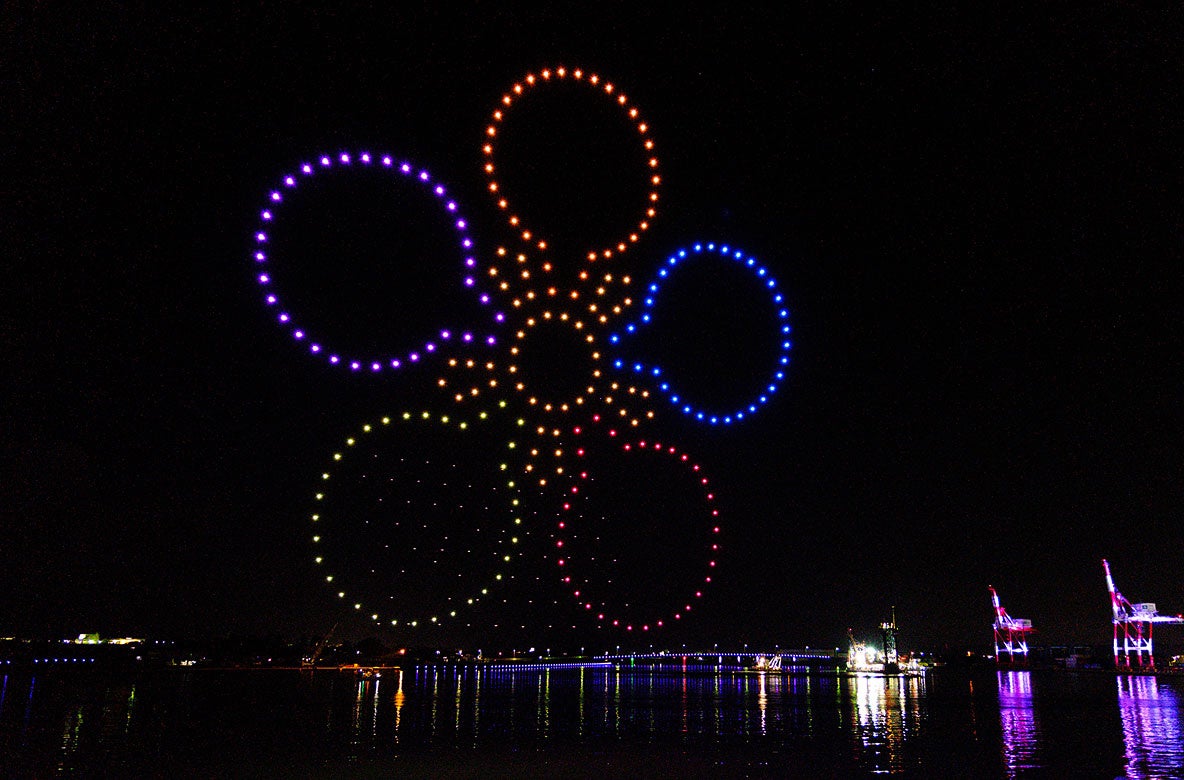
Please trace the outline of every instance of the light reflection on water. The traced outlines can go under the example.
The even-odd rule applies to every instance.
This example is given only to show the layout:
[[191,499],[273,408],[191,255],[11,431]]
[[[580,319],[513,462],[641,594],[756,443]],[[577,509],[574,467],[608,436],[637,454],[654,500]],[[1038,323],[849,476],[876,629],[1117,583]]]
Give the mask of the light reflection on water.
[[1180,724],[1184,678],[1001,672],[975,678],[942,673],[920,678],[601,668],[518,670],[450,666],[409,668],[366,679],[330,672],[176,672],[122,679],[112,676],[0,676],[0,777],[80,772],[120,776],[159,775],[181,767],[209,777],[265,769],[278,760],[293,773],[369,762],[452,761],[455,768],[518,756],[524,774],[553,767],[557,756],[572,756],[556,776],[620,776],[602,769],[619,755],[658,767],[675,756],[685,774],[800,776],[896,774],[931,776],[1008,776],[1184,777],[1184,736]]
[[1041,767],[1038,754],[1041,739],[1033,705],[1031,673],[1027,671],[997,671],[999,694],[999,706],[1003,740],[1003,755],[1008,777],[1015,777],[1023,771]]
[[923,721],[922,704],[925,692],[925,678],[915,677],[857,675],[852,680],[855,706],[852,711],[852,732],[862,749],[862,758],[873,773],[899,773],[905,770],[904,745],[914,736]]
[[1184,741],[1180,725],[1180,702],[1177,691],[1167,685],[1161,685],[1157,677],[1121,675],[1117,678],[1118,702],[1126,750],[1126,773],[1129,778],[1178,777],[1184,775]]

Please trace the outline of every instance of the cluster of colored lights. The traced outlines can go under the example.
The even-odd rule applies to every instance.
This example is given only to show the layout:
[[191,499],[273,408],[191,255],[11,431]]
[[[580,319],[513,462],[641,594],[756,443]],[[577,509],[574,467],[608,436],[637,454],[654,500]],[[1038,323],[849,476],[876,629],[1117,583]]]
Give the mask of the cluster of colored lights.
[[[707,555],[706,572],[685,598],[673,612],[665,616],[635,616],[631,618],[617,612],[618,607],[593,597],[598,585],[589,578],[575,573],[581,567],[577,541],[573,546],[572,522],[590,522],[588,517],[572,520],[578,513],[578,503],[589,479],[588,471],[583,465],[571,475],[570,485],[563,499],[554,542],[556,563],[560,570],[562,582],[568,588],[582,610],[595,618],[598,623],[630,631],[639,630],[644,632],[663,627],[670,620],[678,621],[692,612],[692,602],[703,597],[703,588],[710,584],[720,548],[718,539],[720,534],[719,513],[708,479],[703,475],[700,464],[691,460],[689,455],[661,442],[641,440],[619,444],[617,452],[657,454],[668,457],[674,463],[686,469],[702,496],[708,541],[704,544]],[[576,458],[585,457],[585,445],[573,447]],[[582,431],[575,429],[573,433],[578,437]],[[616,431],[610,431],[610,436],[616,436]],[[668,594],[671,599],[680,594]]]
[[[269,255],[273,227],[284,203],[296,193],[301,182],[323,172],[361,168],[389,171],[399,177],[422,187],[441,203],[458,236],[463,258],[463,285],[468,288],[478,288],[476,251],[468,230],[468,222],[459,212],[459,205],[447,193],[447,189],[425,170],[406,161],[398,162],[391,155],[363,152],[356,154],[343,152],[335,156],[321,155],[315,163],[302,163],[297,172],[282,176],[280,184],[267,195],[267,205],[259,214],[260,223],[254,235],[253,258],[257,266],[256,279],[264,291],[265,304],[276,312],[276,320],[289,330],[293,339],[306,345],[311,354],[324,358],[331,364],[345,366],[354,371],[380,372],[416,363],[436,353],[440,347],[454,341],[462,343],[482,342],[491,346],[496,343],[495,335],[443,329],[420,346],[402,355],[348,356],[314,336],[304,325],[298,324],[297,319],[282,301],[271,268],[275,259]],[[490,294],[478,291],[478,300],[485,305],[491,305]],[[494,322],[502,323],[506,315],[499,311],[493,314]]]
[[[335,479],[333,470],[341,466],[349,454],[363,441],[393,427],[416,425],[423,427],[441,426],[452,431],[467,431],[473,423],[487,423],[491,415],[486,412],[479,413],[473,422],[424,411],[419,413],[405,412],[398,415],[382,417],[379,422],[363,424],[359,433],[345,439],[343,449],[333,453],[332,458],[334,465],[321,474],[322,485],[314,495],[314,510],[310,515],[315,565],[324,572],[323,580],[342,602],[351,604],[356,613],[368,614],[372,622],[413,628],[423,625],[440,625],[447,619],[457,617],[459,610],[478,603],[488,596],[492,589],[507,576],[506,570],[519,555],[519,544],[530,532],[523,524],[519,489],[513,476],[506,477],[505,484],[511,495],[508,508],[510,521],[505,530],[507,547],[496,552],[496,569],[490,581],[474,586],[471,592],[447,595],[422,614],[397,616],[386,614],[372,605],[353,600],[346,589],[350,578],[351,561],[330,561],[324,550],[333,533],[346,537],[354,531],[343,527],[334,530],[335,521],[325,508],[329,503],[329,489]],[[513,471],[508,460],[502,460],[497,467],[505,474]],[[517,445],[511,440],[505,447],[511,454]]]
[[[556,559],[563,583],[597,625],[647,632],[683,619],[711,581],[719,549],[718,508],[698,463],[674,446],[636,438],[621,444],[621,431],[640,431],[655,415],[650,396],[662,395],[688,419],[716,426],[745,420],[770,401],[784,379],[791,346],[788,313],[776,283],[765,267],[732,246],[701,243],[670,255],[645,290],[640,318],[609,332],[610,324],[634,304],[633,277],[621,269],[608,269],[604,262],[621,256],[647,232],[656,214],[660,177],[650,129],[626,96],[612,82],[578,68],[556,67],[529,74],[504,94],[485,132],[483,150],[488,189],[523,249],[500,247],[484,256],[477,251],[458,205],[424,168],[385,155],[340,153],[303,164],[269,194],[251,250],[266,302],[282,325],[313,354],[356,372],[380,372],[435,358],[446,366],[435,380],[443,402],[469,404],[466,421],[436,412],[406,412],[365,427],[332,457],[340,462],[361,438],[397,424],[441,425],[459,431],[496,417],[510,421],[516,439],[505,446],[523,464],[499,463],[511,495],[507,544],[492,580],[472,592],[448,594],[421,614],[383,615],[381,608],[351,599],[341,582],[350,578],[350,561],[327,561],[322,540],[337,532],[321,507],[311,515],[316,564],[338,598],[377,623],[399,627],[439,624],[487,597],[523,545],[522,481],[545,496],[562,496],[562,509],[553,541],[557,547],[543,554]],[[396,355],[352,356],[310,335],[282,301],[273,278],[270,232],[283,205],[303,180],[320,173],[362,167],[390,171],[394,178],[423,188],[441,204],[456,232],[463,262],[460,287],[476,292],[478,302],[495,310],[488,290],[509,300],[507,312],[493,311],[493,323],[511,325],[510,337],[442,329],[413,351]],[[619,107],[640,141],[646,163],[647,188],[640,217],[618,238],[606,243],[591,241],[573,258],[557,258],[539,227],[527,225],[502,190],[496,146],[511,108],[549,84],[588,89]],[[592,595],[598,585],[580,573],[579,541],[568,523],[584,522],[582,534],[595,519],[577,516],[581,489],[588,484],[586,429],[605,434],[612,442],[609,452],[635,457],[637,453],[661,454],[688,471],[702,495],[707,520],[706,571],[685,593],[668,594],[679,601],[673,611],[640,617]],[[720,412],[691,403],[683,390],[672,387],[659,364],[627,361],[611,352],[639,329],[653,327],[662,284],[686,261],[706,254],[724,258],[756,276],[767,290],[777,315],[780,346],[772,373],[755,396],[739,407]],[[527,376],[525,353],[541,341],[535,334],[545,327],[571,328],[590,368],[566,397],[550,397],[540,377]],[[577,285],[565,290],[555,282],[555,263],[577,261]],[[322,507],[334,474],[327,470],[314,500]],[[493,348],[478,353],[464,348],[470,344]]]
[[655,217],[660,177],[657,172],[658,160],[653,152],[654,146],[647,123],[640,118],[638,109],[631,105],[626,95],[596,74],[587,74],[580,68],[568,69],[562,66],[554,69],[542,69],[537,76],[530,72],[504,95],[499,106],[493,113],[491,124],[486,127],[486,141],[483,148],[486,159],[484,169],[489,179],[488,189],[497,199],[497,207],[507,212],[509,225],[518,232],[520,238],[541,250],[547,250],[547,241],[535,234],[538,232],[525,225],[506,198],[496,177],[494,141],[499,137],[499,128],[510,108],[527,97],[538,88],[550,84],[582,84],[602,94],[619,106],[638,133],[647,156],[647,173],[651,187],[646,195],[642,216],[625,237],[598,249],[591,249],[587,254],[588,260],[593,261],[599,256],[606,259],[625,251],[629,245],[637,242],[641,233],[649,229],[649,221]]
[[652,324],[654,311],[663,282],[688,260],[707,254],[734,261],[739,266],[755,275],[768,292],[779,323],[779,345],[771,375],[754,398],[737,408],[729,411],[711,411],[691,403],[665,380],[660,366],[614,359],[611,365],[616,369],[646,376],[657,382],[658,389],[668,397],[669,401],[685,415],[712,425],[738,422],[757,412],[760,407],[767,404],[784,379],[789,360],[791,326],[788,322],[788,312],[775,280],[756,259],[733,247],[711,243],[696,243],[689,249],[681,249],[670,256],[648,288],[640,318],[624,326],[622,330],[608,336],[608,342],[612,345],[619,344],[625,338]]
[[448,392],[457,403],[478,401],[493,393],[502,400],[515,398],[528,409],[545,414],[568,413],[595,408],[599,405],[614,406],[620,417],[636,427],[642,419],[655,417],[652,410],[632,410],[621,403],[628,397],[648,399],[651,391],[605,378],[601,363],[603,356],[596,342],[596,336],[587,331],[573,331],[579,347],[587,349],[588,369],[569,365],[566,370],[581,377],[568,395],[553,397],[540,376],[533,376],[521,361],[533,335],[539,332],[539,327],[565,327],[565,321],[545,315],[540,318],[529,317],[495,355],[483,358],[453,357],[446,361],[447,370],[436,380],[437,386]]
[[[583,69],[559,66],[527,74],[504,94],[486,129],[482,151],[485,157],[483,168],[488,178],[488,188],[499,209],[507,213],[508,224],[530,249],[518,252],[500,245],[486,272],[499,290],[512,296],[515,308],[533,302],[547,305],[557,315],[568,316],[566,307],[576,304],[571,311],[584,310],[594,320],[603,323],[632,303],[626,290],[619,301],[609,296],[616,286],[627,288],[631,281],[628,274],[593,274],[589,266],[599,260],[606,260],[622,254],[646,232],[655,216],[661,178],[648,123],[640,117],[639,109],[613,83]],[[619,108],[628,124],[639,136],[645,163],[646,190],[638,221],[621,237],[602,245],[589,247],[583,259],[588,264],[578,272],[578,288],[562,290],[547,280],[554,270],[554,261],[547,259],[532,263],[528,252],[538,252],[546,258],[550,254],[547,240],[534,228],[527,225],[511,204],[497,175],[496,143],[503,136],[503,123],[513,107],[548,85],[552,88],[572,87],[589,89]]]
[[[437,378],[437,385],[451,393],[457,403],[485,397],[490,391],[503,393],[502,399],[518,394],[532,408],[545,412],[570,411],[583,405],[596,394],[596,389],[591,380],[600,376],[602,371],[595,365],[601,356],[594,346],[595,336],[577,327],[573,332],[581,345],[589,347],[593,368],[588,377],[590,381],[581,381],[571,398],[547,399],[542,397],[538,389],[524,370],[521,358],[526,343],[538,325],[563,327],[570,323],[565,319],[553,318],[548,314],[540,318],[528,317],[501,351],[486,359],[466,358],[450,358],[446,364],[449,370]],[[456,372],[468,372],[468,379],[456,379]]]
[[[578,330],[592,323],[606,324],[634,303],[627,290],[633,281],[628,273],[616,274],[608,271],[595,280],[595,288],[589,270],[579,270],[577,287],[563,290],[549,281],[545,287],[536,288],[531,281],[536,275],[529,266],[527,253],[519,252],[513,255],[514,270],[508,272],[503,264],[509,262],[510,251],[500,245],[495,252],[496,259],[485,272],[499,291],[511,296],[511,304],[514,309],[540,312],[537,316],[554,317],[562,321],[571,321]],[[549,260],[541,265],[543,273],[550,274],[555,268]],[[610,296],[618,288],[624,288],[619,299]]]

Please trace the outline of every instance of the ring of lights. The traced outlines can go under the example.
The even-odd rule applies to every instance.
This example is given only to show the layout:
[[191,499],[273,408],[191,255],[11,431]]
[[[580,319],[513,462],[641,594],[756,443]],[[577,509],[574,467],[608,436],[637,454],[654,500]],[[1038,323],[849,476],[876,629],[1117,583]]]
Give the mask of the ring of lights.
[[613,368],[649,377],[658,382],[658,388],[676,408],[692,419],[712,424],[730,424],[756,412],[769,401],[785,377],[785,369],[789,362],[791,327],[788,321],[788,313],[776,282],[756,259],[733,247],[711,243],[697,243],[688,249],[680,249],[670,256],[648,287],[641,316],[607,338],[610,345],[617,345],[625,338],[652,324],[653,315],[663,282],[685,263],[700,256],[712,254],[735,263],[757,276],[768,291],[779,321],[779,350],[774,367],[767,382],[753,399],[734,410],[722,412],[707,410],[689,402],[663,378],[663,368],[638,362],[628,363],[619,357],[609,363]]
[[[252,254],[268,308],[309,352],[356,372],[381,372],[434,356],[447,362],[436,383],[452,402],[468,402],[466,421],[431,412],[406,412],[363,427],[333,458],[340,462],[358,441],[402,424],[460,431],[505,415],[518,430],[505,446],[517,459],[498,464],[511,495],[507,515],[511,519],[498,567],[521,555],[518,539],[527,535],[520,503],[525,491],[561,502],[550,552],[560,569],[562,583],[597,625],[647,632],[683,618],[711,581],[719,549],[718,508],[699,465],[674,446],[636,438],[642,422],[654,418],[649,382],[688,418],[710,424],[740,422],[766,404],[784,379],[790,346],[788,316],[776,283],[756,260],[726,245],[696,244],[670,256],[646,289],[641,317],[605,335],[611,320],[633,304],[630,275],[593,269],[595,263],[617,257],[640,239],[654,218],[661,179],[649,128],[624,94],[595,74],[560,67],[529,74],[506,93],[485,131],[484,166],[490,193],[524,247],[517,251],[500,246],[480,263],[458,205],[425,169],[386,155],[340,153],[303,164],[270,192],[255,233]],[[281,302],[272,277],[269,236],[279,210],[301,181],[318,173],[364,167],[390,171],[395,178],[426,187],[450,216],[463,254],[463,286],[477,292],[480,303],[493,308],[487,289],[507,300],[516,326],[512,339],[444,329],[417,349],[401,355],[347,356],[309,335]],[[495,144],[508,111],[545,85],[581,84],[617,104],[641,139],[649,178],[641,216],[619,241],[585,251],[572,290],[558,287],[547,240],[523,223],[498,182]],[[672,612],[638,619],[593,596],[598,584],[581,572],[580,530],[580,508],[590,483],[585,454],[592,440],[598,451],[632,457],[663,457],[688,470],[702,496],[707,526],[707,572]],[[781,345],[772,376],[756,399],[739,409],[720,413],[690,404],[665,378],[661,367],[603,354],[650,324],[663,281],[684,262],[705,253],[735,261],[764,281],[780,318]],[[587,388],[566,399],[542,399],[540,389],[518,372],[523,353],[540,324],[570,326],[588,343],[591,369]],[[408,628],[445,622],[465,606],[478,603],[505,574],[499,567],[491,582],[443,596],[443,602],[419,615],[387,615],[372,605],[353,600],[354,611],[369,613],[373,621]],[[324,510],[326,496],[334,487],[333,470],[325,470],[312,517],[314,547],[322,551],[336,521]],[[314,561],[341,601],[352,601],[339,584],[349,566],[317,552]],[[604,376],[606,366],[645,382]],[[506,315],[495,310],[493,322],[507,323]],[[495,347],[479,355],[466,346]],[[519,407],[534,420],[511,412]]]
[[587,258],[591,261],[601,258],[611,258],[615,252],[624,252],[629,245],[638,241],[641,233],[648,229],[649,223],[656,215],[657,189],[662,181],[657,173],[658,159],[653,153],[653,144],[647,123],[640,119],[638,109],[630,104],[627,97],[611,83],[594,74],[585,74],[581,68],[569,69],[561,66],[554,69],[542,69],[537,77],[529,73],[503,96],[497,109],[493,112],[492,121],[486,128],[483,152],[486,158],[484,169],[489,179],[488,190],[495,196],[499,208],[507,212],[509,225],[516,230],[523,241],[531,243],[541,251],[547,248],[546,240],[538,238],[530,227],[524,225],[503,193],[496,177],[495,152],[494,142],[499,133],[498,129],[512,105],[524,99],[538,88],[548,84],[583,84],[605,95],[621,107],[630,123],[634,125],[642,139],[642,144],[647,156],[647,172],[652,188],[647,195],[642,216],[626,237],[605,247],[588,251]]
[[[613,441],[615,451],[622,454],[658,456],[685,468],[703,499],[703,510],[707,531],[704,547],[707,563],[701,581],[677,603],[683,604],[664,616],[628,617],[621,606],[607,603],[594,595],[598,585],[587,576],[580,574],[581,554],[578,541],[574,541],[572,524],[580,522],[578,506],[588,490],[589,476],[583,464],[569,473],[553,540],[555,560],[562,582],[585,614],[593,616],[598,624],[631,631],[635,629],[645,632],[662,627],[670,620],[678,621],[691,612],[693,602],[703,597],[705,587],[711,584],[720,548],[719,510],[715,504],[715,495],[699,464],[675,447],[654,441]],[[574,443],[570,447],[575,458],[584,459],[588,445],[581,440],[582,430],[572,429]]]
[[[612,83],[595,74],[587,74],[580,68],[561,67],[543,69],[536,75],[530,72],[504,94],[485,131],[483,168],[488,180],[487,187],[500,209],[507,213],[507,222],[521,240],[530,246],[532,252],[547,253],[549,243],[523,221],[507,198],[497,177],[496,142],[501,136],[501,126],[511,108],[546,85],[582,84],[620,108],[630,126],[637,130],[646,162],[648,183],[640,218],[623,237],[604,246],[587,249],[584,259],[589,263],[609,259],[623,253],[645,233],[655,217],[661,179],[648,124],[640,118],[639,111]],[[578,272],[579,285],[575,288],[561,291],[547,279],[555,267],[551,260],[533,261],[526,251],[514,251],[500,245],[486,272],[501,292],[513,296],[516,306],[525,300],[551,301],[546,305],[553,308],[572,306],[574,312],[581,308],[604,323],[610,312],[620,313],[621,308],[630,304],[626,291],[621,293],[623,300],[613,301],[605,297],[612,290],[630,284],[628,275],[606,273],[596,276],[587,267]],[[590,291],[581,291],[580,287],[595,287]],[[582,296],[586,300],[582,305],[578,303]]]
[[[323,551],[334,534],[335,519],[330,509],[332,488],[335,483],[334,471],[343,466],[349,454],[364,443],[371,444],[376,437],[402,427],[401,434],[407,434],[406,426],[455,432],[463,432],[475,425],[487,424],[494,415],[481,411],[471,421],[425,412],[406,412],[381,418],[378,422],[363,424],[359,431],[345,439],[343,448],[332,455],[334,465],[321,474],[321,485],[314,495],[314,508],[309,517],[313,532],[311,537],[315,564],[322,572],[323,581],[330,586],[339,600],[349,603],[353,599],[341,581],[349,579],[348,565],[328,559]],[[447,619],[456,617],[460,609],[477,604],[505,577],[515,559],[521,556],[519,542],[530,533],[529,525],[523,525],[519,486],[517,480],[518,465],[507,458],[498,465],[511,496],[507,508],[511,520],[503,531],[507,541],[497,552],[497,570],[492,581],[476,584],[466,592],[444,595],[435,609],[425,609],[422,615],[394,615],[385,613],[381,607],[359,601],[352,602],[357,613],[369,613],[371,620],[377,623],[414,628],[420,625],[438,625]],[[517,443],[509,440],[505,449],[510,456],[516,456]],[[342,528],[339,533],[344,536],[350,531]]]
[[[388,154],[373,154],[364,151],[357,154],[343,152],[335,156],[321,155],[315,163],[301,163],[297,172],[284,175],[279,186],[269,191],[267,205],[260,213],[260,221],[254,235],[253,257],[257,267],[256,279],[263,289],[265,304],[276,311],[277,321],[290,330],[294,339],[308,345],[309,353],[325,358],[330,364],[346,366],[353,371],[379,372],[415,363],[436,352],[441,343],[454,340],[464,343],[482,341],[492,346],[496,340],[493,334],[456,333],[444,328],[420,347],[402,355],[362,356],[343,356],[340,351],[323,343],[300,325],[282,302],[274,281],[269,253],[270,231],[282,206],[290,195],[299,189],[300,182],[323,172],[352,168],[366,168],[389,171],[398,178],[406,179],[423,187],[441,203],[459,237],[459,243],[464,259],[464,285],[469,288],[477,288],[477,262],[467,220],[459,214],[459,207],[454,199],[447,196],[446,187],[432,178],[429,172],[407,161],[398,162]],[[492,303],[488,293],[478,292],[478,300],[485,305]],[[492,319],[499,323],[505,320],[504,312],[495,312]]]
[[554,397],[522,367],[522,357],[532,348],[531,337],[546,328],[571,326],[570,320],[545,315],[542,319],[526,318],[525,327],[504,339],[495,355],[480,357],[449,357],[446,362],[447,369],[436,381],[438,387],[448,393],[455,403],[475,402],[493,396],[504,402],[509,401],[522,408],[548,416],[588,410],[598,417],[602,415],[618,420],[621,424],[636,427],[645,419],[653,419],[656,413],[647,405],[652,392],[647,388],[607,377],[601,367],[603,356],[595,337],[589,330],[578,328],[572,331],[589,347],[590,369],[584,375],[585,383],[570,395]]
[[[504,339],[494,354],[479,358],[450,357],[446,362],[447,369],[437,380],[437,386],[452,395],[452,400],[458,403],[486,398],[492,394],[504,401],[519,397],[531,408],[545,412],[568,412],[596,399],[595,381],[602,373],[597,364],[601,356],[595,345],[595,337],[579,323],[573,323],[566,317],[552,317],[549,312],[542,318],[528,317],[512,337]],[[540,398],[539,388],[522,371],[522,358],[530,337],[541,327],[572,327],[571,333],[587,344],[592,365],[586,382],[572,397],[554,399]]]

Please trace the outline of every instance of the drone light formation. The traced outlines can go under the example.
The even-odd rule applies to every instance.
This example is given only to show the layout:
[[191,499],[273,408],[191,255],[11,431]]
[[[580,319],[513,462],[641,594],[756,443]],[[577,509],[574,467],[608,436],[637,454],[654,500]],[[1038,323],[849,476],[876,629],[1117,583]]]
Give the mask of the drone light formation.
[[[475,342],[493,346],[497,339],[493,333],[480,334],[443,328],[418,347],[400,355],[350,355],[312,335],[306,326],[298,325],[297,318],[282,301],[271,268],[275,260],[270,254],[271,235],[283,204],[293,197],[303,181],[335,171],[364,168],[391,172],[393,178],[402,179],[422,188],[441,205],[455,231],[463,260],[463,287],[477,291],[477,299],[484,306],[493,307],[491,296],[479,288],[476,250],[468,229],[468,222],[461,214],[457,202],[447,194],[447,188],[431,176],[429,172],[407,161],[398,162],[389,154],[373,154],[364,151],[355,155],[346,151],[335,155],[320,155],[315,162],[302,163],[296,173],[284,175],[279,186],[269,192],[266,207],[259,214],[260,223],[254,235],[253,259],[256,266],[256,280],[263,290],[265,304],[274,311],[277,322],[290,332],[293,339],[306,346],[310,354],[325,359],[330,365],[347,367],[350,371],[377,373],[417,363],[434,355],[442,347],[455,339],[463,343]],[[505,313],[493,310],[492,317],[495,323],[505,322]]]
[[733,262],[754,275],[768,293],[778,321],[778,352],[769,376],[753,397],[741,405],[731,410],[710,410],[693,403],[667,381],[660,366],[616,358],[611,361],[612,367],[622,372],[635,374],[652,381],[674,406],[690,419],[712,425],[729,425],[755,413],[770,401],[785,378],[785,372],[790,362],[791,338],[792,328],[788,320],[789,314],[776,281],[756,259],[729,245],[709,243],[694,243],[689,249],[679,249],[668,258],[648,287],[639,318],[608,336],[610,346],[618,344],[644,328],[652,326],[663,282],[670,277],[683,265],[704,255],[714,255]]
[[[488,190],[499,208],[507,215],[507,224],[527,249],[512,250],[500,245],[486,273],[504,293],[511,295],[515,306],[537,300],[571,315],[582,310],[593,319],[603,322],[633,302],[627,298],[613,302],[606,297],[614,287],[629,285],[628,275],[592,272],[592,264],[621,255],[640,240],[656,216],[661,176],[649,125],[624,93],[610,81],[582,69],[559,66],[527,74],[503,95],[484,132],[482,149]],[[498,175],[497,145],[504,135],[504,121],[513,107],[541,92],[562,88],[589,89],[620,109],[628,125],[637,133],[645,162],[644,175],[647,184],[637,221],[615,239],[600,243],[589,239],[576,289],[561,290],[548,280],[555,269],[548,241],[543,235],[544,228],[527,225],[507,196]],[[545,259],[532,260],[532,252]]]
[[[430,625],[440,625],[483,600],[504,580],[512,577],[511,568],[521,556],[522,542],[531,534],[529,523],[525,524],[519,485],[514,475],[519,469],[514,460],[517,443],[508,440],[497,466],[509,497],[506,507],[506,524],[496,532],[501,538],[483,565],[494,567],[489,580],[471,585],[467,589],[443,592],[420,613],[392,614],[382,607],[360,600],[354,601],[349,591],[349,582],[357,579],[356,562],[335,560],[325,550],[335,538],[345,538],[359,531],[349,525],[358,521],[358,516],[335,516],[332,507],[332,488],[338,481],[336,474],[353,458],[360,445],[380,446],[376,439],[397,429],[401,438],[430,436],[434,430],[455,434],[469,431],[475,426],[489,426],[494,414],[480,412],[471,420],[426,412],[405,411],[361,426],[360,431],[346,438],[343,448],[333,453],[332,464],[321,473],[318,487],[313,496],[314,509],[309,515],[314,564],[338,601],[351,604],[357,613],[368,613],[372,622],[397,627],[413,628]],[[433,578],[433,586],[463,579],[467,567],[462,562],[456,562],[454,573]],[[399,587],[399,579],[391,573],[390,588]],[[442,492],[442,500],[452,500],[454,490]],[[383,515],[384,522],[394,522],[389,516]]]
[[[605,584],[595,580],[588,571],[590,560],[580,548],[579,539],[573,535],[573,524],[589,523],[592,519],[581,515],[578,509],[591,481],[584,459],[589,447],[598,446],[580,439],[581,431],[573,430],[579,443],[571,445],[572,453],[580,463],[569,475],[553,540],[555,562],[563,585],[576,601],[582,612],[595,620],[596,624],[630,632],[637,630],[644,632],[662,628],[672,621],[680,621],[691,613],[695,602],[703,597],[706,587],[711,585],[720,550],[720,512],[715,502],[716,496],[700,465],[676,447],[656,441],[614,441],[610,451],[635,457],[660,457],[682,469],[685,476],[694,486],[693,490],[702,500],[701,516],[696,522],[702,522],[703,541],[700,549],[704,555],[702,573],[681,593],[662,594],[676,606],[665,614],[639,614],[628,605],[613,603],[594,594]],[[690,536],[698,531],[691,525],[681,530]]]
[[[488,188],[514,236],[484,255],[478,252],[458,204],[427,170],[385,154],[341,152],[301,164],[268,193],[253,239],[255,277],[277,322],[312,355],[357,373],[381,373],[434,358],[442,367],[435,379],[436,405],[467,416],[431,409],[384,417],[350,437],[321,476],[310,519],[313,562],[337,602],[376,624],[399,630],[446,623],[489,596],[524,554],[531,530],[524,521],[527,497],[560,503],[557,525],[546,544],[536,540],[534,560],[555,562],[561,583],[595,627],[647,633],[686,619],[712,581],[718,561],[720,526],[714,491],[697,462],[670,441],[657,442],[646,436],[646,425],[655,418],[654,397],[662,396],[687,419],[722,428],[746,420],[772,400],[785,378],[791,346],[789,316],[780,290],[766,267],[729,244],[697,243],[669,255],[644,290],[635,289],[633,276],[611,262],[638,244],[656,216],[661,176],[648,123],[616,84],[581,68],[556,67],[529,73],[504,94],[484,131],[483,162]],[[277,286],[271,238],[284,206],[310,177],[362,168],[386,171],[399,183],[421,189],[447,213],[460,251],[462,273],[458,287],[491,311],[494,331],[503,324],[509,331],[500,335],[442,328],[409,353],[362,356],[315,337],[284,302]],[[480,443],[478,437],[462,434],[479,425],[487,432],[505,427],[495,491],[509,495],[495,553],[485,550],[488,581],[470,584],[464,560],[448,562],[455,574],[426,583],[432,591],[423,609],[392,609],[357,594],[358,562],[333,557],[333,542],[349,532],[349,517],[338,517],[329,498],[349,489],[337,475],[361,442],[378,449],[381,432],[454,433],[465,447]],[[523,101],[551,89],[586,89],[617,107],[635,134],[644,154],[646,190],[635,221],[609,241],[590,236],[577,258],[557,258],[546,237],[547,226],[526,224],[502,186],[497,152],[509,113]],[[691,402],[693,388],[674,388],[658,361],[627,361],[617,350],[628,337],[655,324],[663,283],[686,263],[711,257],[729,261],[759,279],[777,315],[780,348],[763,387],[741,406],[721,411]],[[662,593],[670,606],[645,614],[606,595],[581,547],[605,520],[585,511],[591,477],[587,453],[595,451],[616,459],[645,457],[689,480],[698,505],[687,534],[702,533],[698,572],[680,592]],[[559,335],[575,343],[579,369],[556,360],[547,339]],[[558,390],[535,367],[546,360],[576,375]],[[556,261],[578,260],[575,285],[566,289],[557,283]],[[626,325],[614,324],[639,300],[641,313]],[[596,479],[611,480],[610,466],[600,459]]]

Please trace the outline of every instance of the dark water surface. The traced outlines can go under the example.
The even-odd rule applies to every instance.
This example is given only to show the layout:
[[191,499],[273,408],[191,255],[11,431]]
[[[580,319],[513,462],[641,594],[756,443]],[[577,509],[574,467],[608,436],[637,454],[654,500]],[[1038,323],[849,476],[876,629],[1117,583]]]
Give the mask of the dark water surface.
[[1184,777],[1183,679],[1090,674],[1005,672],[969,676],[941,670],[924,678],[889,678],[586,669],[496,671],[449,667],[419,667],[364,680],[339,672],[166,670],[120,675],[92,671],[8,674],[0,679],[0,776],[207,777],[656,777],[669,776],[846,777],[891,773],[917,777]]

